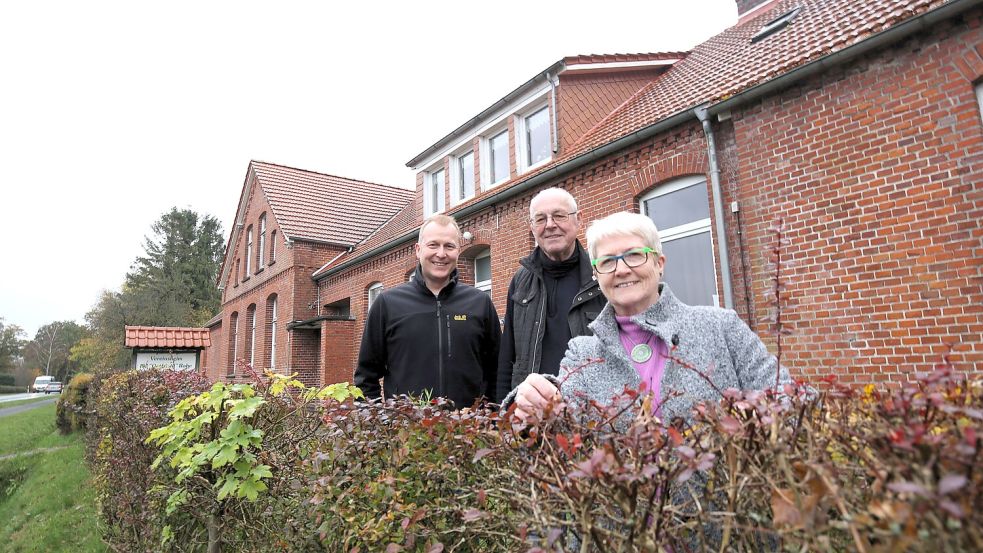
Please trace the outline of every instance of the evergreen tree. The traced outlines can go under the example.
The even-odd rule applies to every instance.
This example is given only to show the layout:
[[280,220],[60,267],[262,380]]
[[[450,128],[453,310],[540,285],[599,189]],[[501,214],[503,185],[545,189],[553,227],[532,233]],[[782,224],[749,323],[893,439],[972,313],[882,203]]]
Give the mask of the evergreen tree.
[[126,277],[123,302],[140,313],[141,324],[164,326],[200,326],[219,310],[220,295],[215,282],[224,251],[224,242],[219,221],[210,215],[201,216],[192,210],[173,208],[151,226],[153,234],[145,238],[145,255],[137,258]]

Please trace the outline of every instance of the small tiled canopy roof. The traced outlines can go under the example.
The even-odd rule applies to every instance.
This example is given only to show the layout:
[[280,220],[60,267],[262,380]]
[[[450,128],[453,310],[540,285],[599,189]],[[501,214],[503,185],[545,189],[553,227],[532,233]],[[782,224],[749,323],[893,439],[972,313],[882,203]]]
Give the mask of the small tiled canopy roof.
[[131,348],[154,348],[187,349],[205,348],[211,346],[208,328],[160,327],[138,326],[125,326],[125,346]]

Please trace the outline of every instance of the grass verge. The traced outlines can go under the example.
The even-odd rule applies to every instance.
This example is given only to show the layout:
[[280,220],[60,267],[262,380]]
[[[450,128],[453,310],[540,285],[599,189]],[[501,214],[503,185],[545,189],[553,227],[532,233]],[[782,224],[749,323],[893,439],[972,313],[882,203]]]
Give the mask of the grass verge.
[[96,498],[88,481],[90,476],[83,458],[84,445],[80,433],[62,437],[54,426],[55,405],[51,404],[21,413],[0,418],[0,455],[32,453],[0,460],[0,544],[3,551],[12,553],[41,552],[60,552],[101,553],[106,551],[97,527]]

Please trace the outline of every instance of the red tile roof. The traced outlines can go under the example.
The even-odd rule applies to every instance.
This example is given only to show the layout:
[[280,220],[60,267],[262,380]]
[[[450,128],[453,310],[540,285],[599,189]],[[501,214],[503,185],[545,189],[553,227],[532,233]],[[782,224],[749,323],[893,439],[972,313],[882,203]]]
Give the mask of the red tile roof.
[[403,188],[340,177],[253,160],[251,165],[264,192],[282,232],[289,238],[311,240],[349,246],[359,243],[381,226],[413,199],[414,192]]
[[[707,102],[723,99],[819,58],[859,42],[904,20],[944,4],[942,0],[785,0],[697,46],[686,56],[587,133],[569,154],[575,156],[648,126],[679,112]],[[765,24],[798,6],[802,9],[787,27],[755,43],[750,40]]]
[[[862,41],[901,22],[945,4],[946,0],[784,0],[762,8],[760,13],[741,22],[699,45],[592,128],[562,156],[543,166],[495,188],[494,193],[500,193],[611,142],[702,104],[724,99],[827,55]],[[366,253],[390,240],[405,236],[420,224],[419,218],[410,214],[396,217],[350,253],[342,256],[318,272],[322,273]],[[764,25],[795,7],[802,7],[796,17],[787,27],[755,43],[750,40]],[[565,57],[564,62],[573,63],[620,61],[601,55]],[[487,197],[483,195],[448,210],[451,215]],[[612,55],[618,57],[678,55],[671,53],[658,54]]]
[[134,326],[125,326],[125,346],[131,348],[154,348],[185,349],[206,348],[211,346],[208,328],[164,327]]

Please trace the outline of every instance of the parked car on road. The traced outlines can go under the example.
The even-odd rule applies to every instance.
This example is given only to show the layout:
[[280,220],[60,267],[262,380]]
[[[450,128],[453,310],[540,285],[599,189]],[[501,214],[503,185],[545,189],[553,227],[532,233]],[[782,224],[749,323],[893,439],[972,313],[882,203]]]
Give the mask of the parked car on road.
[[53,376],[38,376],[31,387],[31,392],[43,392],[46,388],[53,380]]
[[48,383],[43,392],[47,395],[49,393],[61,393],[63,388],[62,382],[54,381],[50,381],[52,382]]

